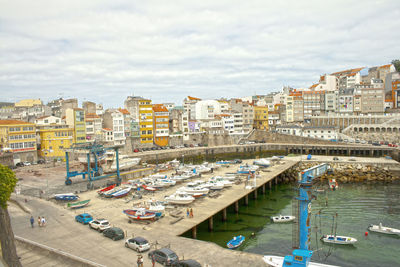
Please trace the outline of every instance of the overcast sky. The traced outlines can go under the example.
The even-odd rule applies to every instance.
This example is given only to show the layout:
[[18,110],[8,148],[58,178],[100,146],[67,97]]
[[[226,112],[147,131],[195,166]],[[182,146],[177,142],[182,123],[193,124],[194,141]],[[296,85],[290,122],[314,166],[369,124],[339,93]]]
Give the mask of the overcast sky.
[[181,103],[185,96],[190,95],[202,98],[237,97],[279,91],[284,84],[296,87],[308,87],[319,79],[319,75],[350,68],[388,64],[393,59],[400,57],[400,1],[359,1],[309,1],[266,1],[223,1],[215,0],[187,1],[162,0],[158,1],[80,0],[19,1],[15,0],[0,0],[0,101],[17,101],[24,98],[40,98],[45,101],[60,97],[66,98],[77,97],[80,103],[86,100],[102,103],[107,107],[123,106],[123,102],[127,95],[138,95],[153,99],[153,103],[168,102]]

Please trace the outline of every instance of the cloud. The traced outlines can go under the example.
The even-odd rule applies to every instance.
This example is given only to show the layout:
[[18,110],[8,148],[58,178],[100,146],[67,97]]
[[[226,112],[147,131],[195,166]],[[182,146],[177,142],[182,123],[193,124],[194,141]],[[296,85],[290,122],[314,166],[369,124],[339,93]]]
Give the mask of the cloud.
[[254,93],[263,94],[278,90],[284,85],[307,87],[318,80],[319,75],[354,67],[386,64],[398,56],[396,48],[400,42],[399,1],[364,1],[362,5],[357,1],[246,1],[74,1],[0,1],[0,89],[3,100],[27,98],[38,98],[50,100],[61,95],[99,102],[108,107],[121,107],[127,95],[135,94],[153,98],[153,102],[173,102],[180,103],[185,96],[192,95],[204,98],[235,97],[245,96]]

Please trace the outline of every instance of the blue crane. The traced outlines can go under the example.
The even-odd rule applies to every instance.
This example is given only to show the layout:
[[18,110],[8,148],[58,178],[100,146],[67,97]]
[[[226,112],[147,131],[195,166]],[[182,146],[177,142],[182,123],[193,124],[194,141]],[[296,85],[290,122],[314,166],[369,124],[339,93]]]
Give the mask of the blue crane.
[[314,196],[312,194],[312,186],[314,179],[319,177],[328,171],[330,168],[329,164],[324,163],[305,170],[299,173],[298,183],[299,189],[299,194],[297,198],[298,204],[297,210],[295,211],[298,222],[293,226],[298,228],[297,229],[294,234],[294,242],[293,247],[295,248],[291,255],[284,256],[283,267],[306,267],[309,265],[313,252],[310,248],[311,230],[311,202]]

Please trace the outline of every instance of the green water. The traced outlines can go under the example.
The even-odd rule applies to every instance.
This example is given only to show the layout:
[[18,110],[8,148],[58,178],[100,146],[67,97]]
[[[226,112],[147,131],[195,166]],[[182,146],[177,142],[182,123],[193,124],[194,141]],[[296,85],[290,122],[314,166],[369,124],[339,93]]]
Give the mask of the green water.
[[[312,224],[313,228],[311,242],[312,250],[323,249],[314,253],[312,260],[314,261],[342,266],[400,266],[400,237],[392,236],[370,232],[368,236],[363,236],[369,224],[377,224],[381,221],[384,226],[389,226],[400,229],[400,184],[385,185],[381,184],[368,185],[352,184],[342,184],[338,190],[317,194],[317,200],[312,201]],[[258,200],[250,200],[247,207],[241,203],[239,214],[235,214],[232,208],[228,210],[228,220],[223,223],[219,215],[214,218],[214,232],[209,232],[207,223],[200,224],[197,234],[198,239],[214,242],[222,247],[226,247],[226,243],[234,236],[240,234],[245,236],[246,240],[239,250],[260,254],[278,255],[283,256],[291,253],[292,241],[292,224],[275,224],[270,221],[271,216],[280,214],[285,215],[292,214],[292,200],[296,192],[291,185],[278,185],[264,195],[259,194]],[[322,234],[330,234],[334,225],[332,217],[337,212],[337,234],[357,238],[358,242],[354,245],[327,245],[319,240]],[[322,216],[316,217],[315,214],[322,209]],[[328,206],[326,206],[326,196],[328,200]],[[255,237],[251,237],[251,233],[255,233]]]

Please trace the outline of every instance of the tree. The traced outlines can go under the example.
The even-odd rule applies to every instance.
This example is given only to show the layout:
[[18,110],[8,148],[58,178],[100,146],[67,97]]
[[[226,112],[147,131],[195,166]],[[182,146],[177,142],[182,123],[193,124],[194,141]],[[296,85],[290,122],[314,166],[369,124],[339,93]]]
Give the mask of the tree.
[[394,60],[393,59],[391,63],[394,65],[394,66],[397,72],[400,72],[400,60],[398,59]]
[[9,214],[7,208],[7,203],[16,185],[17,181],[16,177],[14,172],[7,167],[0,164],[0,237],[2,252],[2,256],[5,262],[11,267],[18,267],[22,266],[18,258],[16,251],[14,236],[11,225],[10,220]]

